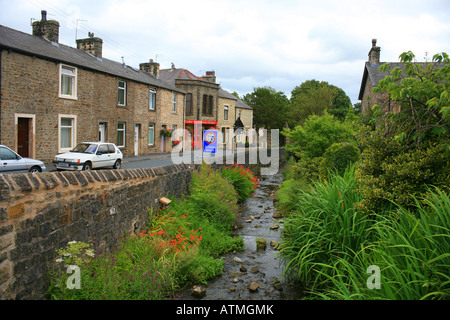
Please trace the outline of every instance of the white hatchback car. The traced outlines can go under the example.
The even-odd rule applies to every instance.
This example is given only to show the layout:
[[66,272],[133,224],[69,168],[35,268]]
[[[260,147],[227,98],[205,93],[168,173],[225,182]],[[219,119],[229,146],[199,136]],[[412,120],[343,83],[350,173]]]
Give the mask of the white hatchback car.
[[112,143],[94,142],[82,142],[69,152],[56,155],[53,162],[58,170],[90,170],[95,168],[112,167],[115,169],[120,169],[123,158],[123,154],[117,146]]

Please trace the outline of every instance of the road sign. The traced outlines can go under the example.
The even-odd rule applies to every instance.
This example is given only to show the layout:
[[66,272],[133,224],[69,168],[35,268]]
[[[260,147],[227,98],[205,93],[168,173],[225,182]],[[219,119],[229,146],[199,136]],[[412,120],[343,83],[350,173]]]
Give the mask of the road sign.
[[217,149],[217,130],[205,130],[203,136],[203,152],[206,153],[216,153]]

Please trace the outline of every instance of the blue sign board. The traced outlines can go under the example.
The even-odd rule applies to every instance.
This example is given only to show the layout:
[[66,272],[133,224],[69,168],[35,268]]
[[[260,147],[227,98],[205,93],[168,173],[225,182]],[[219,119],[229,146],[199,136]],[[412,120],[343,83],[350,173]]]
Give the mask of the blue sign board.
[[217,149],[217,130],[205,130],[203,134],[203,152],[206,153],[216,153]]

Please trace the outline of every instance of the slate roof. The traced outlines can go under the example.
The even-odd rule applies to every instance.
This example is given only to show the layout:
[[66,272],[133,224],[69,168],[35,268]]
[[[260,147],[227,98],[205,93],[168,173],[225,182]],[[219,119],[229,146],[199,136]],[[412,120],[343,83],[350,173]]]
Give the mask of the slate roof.
[[[366,62],[365,65],[363,76],[359,93],[358,100],[362,100],[363,98],[366,81],[370,80],[373,87],[377,86],[382,79],[389,75],[394,68],[399,68],[404,69],[404,63],[400,62],[382,62],[378,65],[374,64],[370,62]],[[381,72],[379,67],[385,63],[389,63],[390,67],[386,72]],[[439,68],[445,65],[445,63],[434,63]],[[425,63],[420,63],[423,64]]]
[[185,93],[178,89],[173,85],[162,80],[144,71],[104,58],[98,58],[84,51],[63,44],[51,42],[47,39],[25,33],[0,25],[0,49],[5,50],[10,50],[30,56],[35,56],[43,59],[55,61],[90,70],[95,71],[154,86],[182,93]]
[[197,76],[185,69],[179,68],[172,68],[170,69],[163,69],[159,71],[160,77],[160,78],[169,83],[174,84],[176,79],[198,80],[209,82],[206,78]]
[[253,108],[249,106],[243,101],[239,99],[238,99],[236,103],[236,107],[238,108],[245,109],[253,110]]
[[[164,69],[160,70],[160,78],[170,83],[175,84],[175,79],[180,79],[199,80],[209,82],[206,78],[202,77],[198,77],[191,72],[185,69],[179,68],[173,68],[169,69]],[[219,87],[219,97],[229,99],[236,100],[236,106],[237,108],[253,110],[252,108],[236,97],[227,91]]]
[[225,90],[221,88],[219,88],[219,97],[228,99],[233,100],[238,100],[238,98],[232,94]]

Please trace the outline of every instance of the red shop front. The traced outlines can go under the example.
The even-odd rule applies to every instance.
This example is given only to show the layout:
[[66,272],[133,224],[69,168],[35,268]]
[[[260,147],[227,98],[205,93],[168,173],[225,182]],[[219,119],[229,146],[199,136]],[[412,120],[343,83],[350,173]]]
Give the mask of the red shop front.
[[189,133],[190,137],[186,137],[186,141],[191,140],[192,142],[192,146],[193,150],[202,149],[203,131],[208,130],[217,130],[217,126],[218,122],[216,121],[189,120],[185,120],[185,128]]

